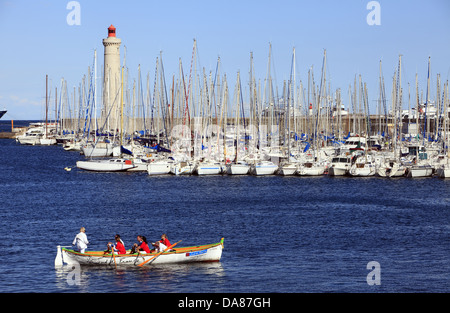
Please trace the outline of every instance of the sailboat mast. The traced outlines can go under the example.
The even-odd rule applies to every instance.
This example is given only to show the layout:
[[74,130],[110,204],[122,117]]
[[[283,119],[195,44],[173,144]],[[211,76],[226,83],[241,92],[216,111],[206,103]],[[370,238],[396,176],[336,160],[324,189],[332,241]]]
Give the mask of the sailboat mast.
[[[429,128],[430,122],[429,124],[427,116],[428,114],[429,99],[430,81],[430,67],[431,57],[429,57],[428,66],[427,85],[426,101],[425,110],[425,115],[426,131],[426,135],[428,139],[429,137]],[[424,139],[425,141],[425,138]]]
[[45,127],[46,137],[47,139],[47,133],[48,121],[47,123],[48,115],[47,117],[48,113],[48,75],[46,75],[46,123]]
[[[123,141],[123,105],[124,92],[123,87],[123,82],[124,68],[122,65],[121,87],[121,121],[120,138],[120,148],[121,146],[122,147]],[[121,148],[121,153],[122,152],[122,148]]]
[[94,51],[94,117],[95,131],[97,132],[98,127],[97,122],[97,53],[95,49]]

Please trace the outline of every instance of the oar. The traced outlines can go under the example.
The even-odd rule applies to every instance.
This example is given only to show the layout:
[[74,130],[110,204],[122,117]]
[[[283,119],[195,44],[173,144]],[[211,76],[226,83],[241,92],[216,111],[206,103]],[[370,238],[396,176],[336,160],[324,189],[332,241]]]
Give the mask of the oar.
[[117,266],[115,257],[114,248],[112,244],[111,247],[111,248],[114,261],[115,265],[116,270],[117,268]]
[[113,250],[112,252],[115,264],[115,268],[117,269],[116,259],[115,258],[115,254]]
[[138,266],[142,266],[141,267],[150,261],[156,258],[163,253],[169,250],[179,243],[179,242],[183,241],[181,240],[177,242],[166,248],[164,251],[160,252],[151,258],[146,261],[145,261],[138,265]]

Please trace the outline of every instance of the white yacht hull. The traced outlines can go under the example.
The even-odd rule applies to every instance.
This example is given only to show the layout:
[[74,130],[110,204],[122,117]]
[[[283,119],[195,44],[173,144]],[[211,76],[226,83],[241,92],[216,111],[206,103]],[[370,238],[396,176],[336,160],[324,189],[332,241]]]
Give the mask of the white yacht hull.
[[297,166],[296,166],[292,164],[287,164],[283,166],[282,166],[279,171],[280,175],[285,176],[289,176],[294,175],[297,171]]
[[56,138],[41,138],[39,144],[42,145],[53,145],[57,144]]
[[201,163],[199,164],[198,164],[195,171],[197,175],[217,175],[222,173],[222,168],[220,164],[212,163]]
[[35,145],[40,144],[40,138],[38,137],[28,136],[25,136],[21,137],[17,137],[17,140],[20,144],[25,145]]
[[349,172],[350,175],[353,176],[366,177],[370,176],[374,176],[376,172],[376,170],[375,166],[367,164],[363,164],[365,165],[362,167],[358,167],[354,165],[351,168]]
[[381,177],[398,177],[405,176],[407,167],[397,163],[395,163],[391,166],[387,164],[381,164],[379,168],[377,170],[377,175]]
[[433,168],[430,166],[422,166],[418,165],[420,166],[412,166],[408,171],[407,177],[413,178],[422,177],[428,177],[432,176],[433,172]]
[[111,172],[126,171],[131,169],[136,166],[134,166],[131,160],[123,159],[111,159],[107,160],[95,160],[77,161],[76,164],[77,168],[82,169],[87,171],[104,172]]
[[313,164],[307,165],[307,162],[299,167],[297,171],[297,175],[304,176],[319,176],[324,174],[325,172],[326,167],[323,165],[317,164]]
[[350,167],[344,167],[334,166],[330,166],[328,170],[328,175],[331,176],[343,176],[347,175],[349,168]]
[[443,166],[437,169],[436,172],[437,176],[441,178],[450,178],[450,167],[448,164],[447,166]]
[[191,175],[193,172],[195,167],[193,163],[187,162],[182,162],[172,165],[171,169],[171,173],[175,175]]
[[245,164],[231,164],[227,166],[227,174],[232,175],[244,175],[248,174],[249,170],[250,170],[250,166]]
[[259,162],[255,164],[253,168],[253,174],[257,176],[270,175],[274,175],[278,168],[279,167],[272,162]]
[[78,142],[67,142],[63,145],[63,149],[66,151],[81,151],[81,144]]
[[163,161],[164,162],[158,161],[154,161],[156,162],[150,162],[147,166],[147,171],[149,175],[162,175],[169,174],[171,170],[171,167],[172,163]]

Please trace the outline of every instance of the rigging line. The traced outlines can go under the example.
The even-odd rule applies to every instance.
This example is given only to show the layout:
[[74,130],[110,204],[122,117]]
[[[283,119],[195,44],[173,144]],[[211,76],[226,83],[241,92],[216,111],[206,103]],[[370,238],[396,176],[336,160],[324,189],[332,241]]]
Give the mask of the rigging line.
[[144,129],[144,133],[145,135],[146,123],[146,118],[144,101],[143,96],[142,80],[141,71],[139,71],[139,84],[138,89],[139,87],[138,95],[140,95],[140,100],[138,105],[140,105],[142,106],[143,124]]
[[213,99],[214,111],[217,118],[216,97],[215,91],[216,87],[216,83],[218,75],[220,59],[220,57],[218,57],[218,59],[216,63],[216,67],[215,72],[212,91],[211,91]]
[[165,82],[164,65],[163,67],[162,53],[160,54],[161,62],[161,69],[160,78],[162,86],[161,87],[163,90],[164,94],[162,95],[160,103],[162,115],[163,125],[166,141],[170,149],[170,144],[167,135],[166,119],[167,115],[167,102],[168,104],[167,97],[167,90]]
[[[194,38],[194,44],[192,53],[190,70],[188,86],[186,97],[185,117],[183,118],[186,118],[186,112],[187,112],[189,120],[190,120],[190,117],[188,107],[188,100],[190,93],[191,87],[192,71],[194,59],[196,47],[196,41]],[[184,75],[182,76],[184,77]],[[184,80],[184,78],[182,79]]]
[[150,133],[152,133],[154,124],[154,108],[156,92],[156,85],[158,80],[157,76],[159,60],[157,56],[155,70],[154,89],[154,90],[152,98],[151,109],[151,118],[150,129]]
[[[92,88],[92,75],[90,75],[91,79],[90,81],[90,85],[87,99],[86,112],[85,126],[84,131],[86,131],[86,126],[88,127],[87,132],[87,139],[89,139],[89,136],[91,124],[92,110],[89,110]],[[87,121],[89,120],[89,122],[87,125]]]

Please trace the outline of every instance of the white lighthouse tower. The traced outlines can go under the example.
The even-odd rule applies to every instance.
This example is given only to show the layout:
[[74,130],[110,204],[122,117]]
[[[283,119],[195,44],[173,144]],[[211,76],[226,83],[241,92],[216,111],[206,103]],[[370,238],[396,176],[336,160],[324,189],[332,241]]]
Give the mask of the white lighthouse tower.
[[103,39],[104,51],[104,87],[103,91],[104,97],[103,105],[104,109],[103,112],[104,116],[107,120],[106,126],[108,130],[120,128],[118,122],[119,122],[120,98],[121,75],[120,66],[120,50],[121,40],[116,37],[116,29],[112,24],[108,29],[108,38]]

